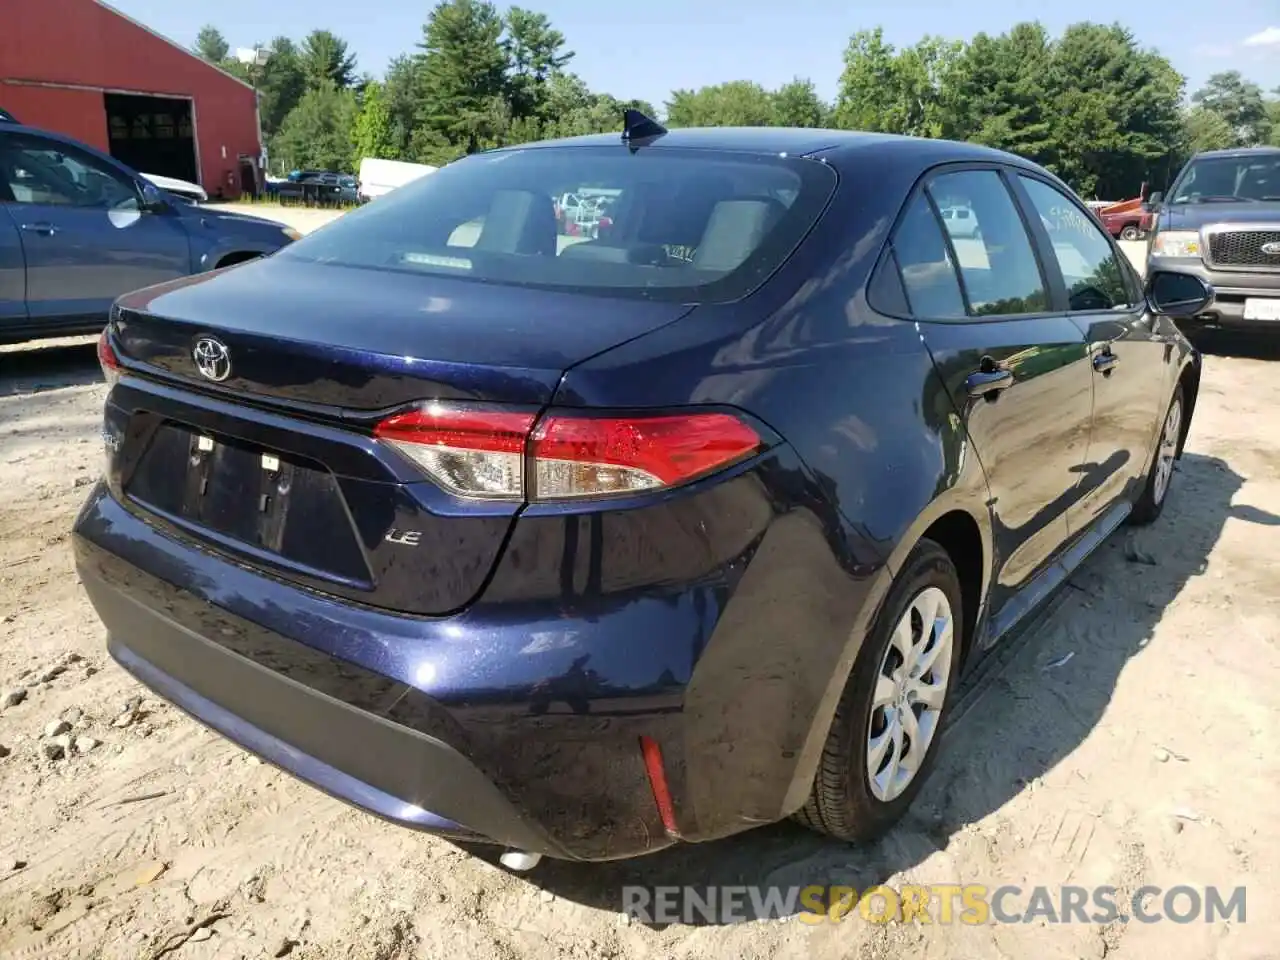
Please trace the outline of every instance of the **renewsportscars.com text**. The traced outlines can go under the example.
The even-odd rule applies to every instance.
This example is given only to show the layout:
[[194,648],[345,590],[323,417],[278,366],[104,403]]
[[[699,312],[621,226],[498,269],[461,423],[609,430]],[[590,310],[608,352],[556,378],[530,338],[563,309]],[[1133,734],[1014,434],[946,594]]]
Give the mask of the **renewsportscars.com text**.
[[623,913],[643,923],[724,924],[796,916],[800,922],[813,924],[857,920],[874,923],[907,922],[978,925],[1044,922],[1106,925],[1115,922],[1188,924],[1246,920],[1246,889],[1180,885],[1167,888],[1144,886],[1128,894],[1114,887],[1046,886],[931,884],[900,887],[876,886],[860,891],[848,886],[822,885],[783,887],[738,886],[696,887],[623,887]]

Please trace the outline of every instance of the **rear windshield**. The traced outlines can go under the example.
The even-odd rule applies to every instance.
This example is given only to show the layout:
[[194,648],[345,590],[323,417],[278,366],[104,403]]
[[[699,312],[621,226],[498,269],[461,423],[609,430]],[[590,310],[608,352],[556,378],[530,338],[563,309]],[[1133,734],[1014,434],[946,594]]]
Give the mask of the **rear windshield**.
[[446,166],[375,201],[281,251],[280,256],[353,266],[419,273],[549,289],[688,302],[728,301],[749,293],[788,257],[826,207],[836,182],[834,171],[820,162],[793,158],[662,148],[631,151],[621,144],[616,147],[533,148],[475,155]]

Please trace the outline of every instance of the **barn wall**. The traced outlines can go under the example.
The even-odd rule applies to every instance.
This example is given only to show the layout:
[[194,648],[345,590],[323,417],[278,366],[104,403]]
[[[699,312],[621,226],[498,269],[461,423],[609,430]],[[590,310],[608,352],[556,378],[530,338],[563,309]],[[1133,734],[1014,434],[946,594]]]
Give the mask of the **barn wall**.
[[[211,195],[221,186],[229,197],[238,194],[238,159],[242,154],[256,159],[261,152],[254,90],[188,52],[159,37],[96,0],[8,0],[0,33],[0,79],[6,107],[25,123],[70,135],[105,150],[107,129],[100,90],[193,98],[201,183]],[[94,92],[66,89],[57,94],[27,84],[34,83],[91,88]]]
[[13,83],[0,80],[0,105],[14,114],[22,123],[48,128],[67,135],[105,152],[108,147],[107,117],[103,105],[103,94],[96,90],[56,88]]

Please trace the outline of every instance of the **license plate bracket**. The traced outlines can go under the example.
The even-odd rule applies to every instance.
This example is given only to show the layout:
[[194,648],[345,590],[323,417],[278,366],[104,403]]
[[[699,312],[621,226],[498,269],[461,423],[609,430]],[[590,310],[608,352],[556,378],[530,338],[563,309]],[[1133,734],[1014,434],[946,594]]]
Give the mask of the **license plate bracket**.
[[219,533],[274,552],[281,550],[295,467],[279,454],[219,442],[207,434],[192,433],[188,471],[182,514],[188,518]]

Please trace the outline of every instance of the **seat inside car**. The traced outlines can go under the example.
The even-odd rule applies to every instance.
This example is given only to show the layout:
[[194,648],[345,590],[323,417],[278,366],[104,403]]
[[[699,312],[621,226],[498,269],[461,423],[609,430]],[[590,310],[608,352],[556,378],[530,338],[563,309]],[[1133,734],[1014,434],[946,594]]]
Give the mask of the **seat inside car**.
[[553,201],[541,192],[517,190],[503,190],[494,194],[474,249],[498,253],[529,255],[555,256],[557,249],[557,230]]

